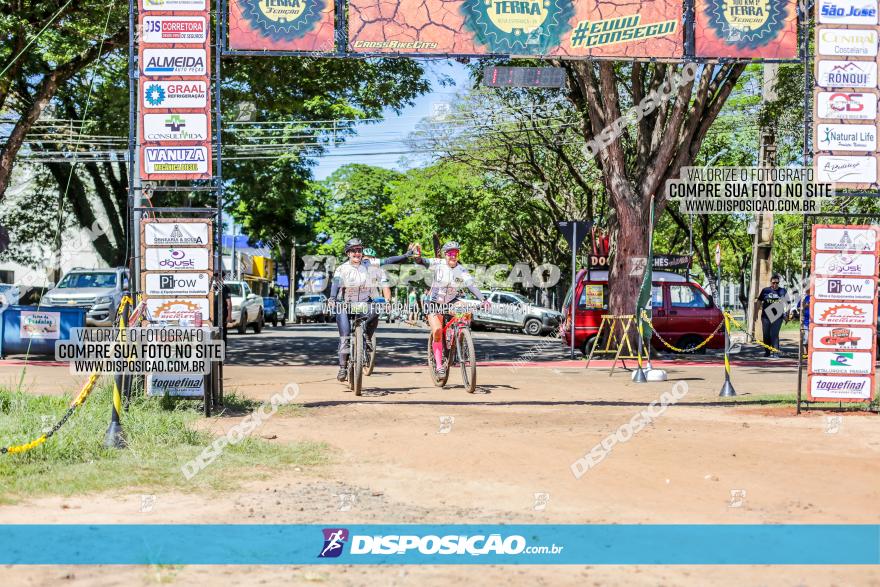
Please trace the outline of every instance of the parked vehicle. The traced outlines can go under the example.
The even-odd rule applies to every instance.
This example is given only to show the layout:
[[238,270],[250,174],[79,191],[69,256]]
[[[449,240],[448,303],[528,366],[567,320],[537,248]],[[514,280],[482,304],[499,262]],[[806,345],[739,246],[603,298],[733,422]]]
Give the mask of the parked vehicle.
[[19,286],[8,284],[0,284],[0,307],[6,307],[12,305],[18,304],[21,294]]
[[[652,283],[652,323],[654,328],[665,340],[679,348],[686,349],[698,345],[713,333],[723,319],[723,315],[712,299],[700,285],[686,280],[684,276],[670,272],[654,271]],[[578,303],[575,313],[575,346],[587,355],[596,340],[602,315],[608,314],[608,271],[591,271],[588,278],[586,270],[580,270],[576,277]],[[566,346],[571,344],[571,308],[572,293],[570,288],[564,304],[564,339]],[[704,348],[723,349],[724,339],[723,332],[719,330]],[[666,350],[655,334],[651,336],[652,346],[659,350]]]
[[238,334],[245,334],[248,325],[253,325],[254,333],[260,333],[265,323],[263,303],[263,298],[253,293],[247,283],[243,281],[225,281],[224,286],[228,288],[232,307],[231,315],[227,318],[227,328],[237,328]]
[[491,303],[490,309],[481,309],[476,299],[468,294],[462,302],[474,307],[473,311],[472,328],[506,328],[532,335],[538,335],[555,330],[563,319],[563,314],[557,311],[532,304],[522,295],[508,291],[495,290],[481,292]]
[[265,320],[272,323],[273,327],[277,327],[280,322],[282,328],[286,323],[286,309],[283,304],[277,296],[263,297],[263,304]]
[[41,305],[46,306],[73,306],[87,308],[86,321],[87,326],[110,326],[114,324],[118,308],[123,296],[129,291],[128,274],[126,268],[106,269],[91,269],[75,268],[67,273],[63,278],[42,297]]
[[296,323],[315,322],[328,322],[330,318],[326,302],[327,302],[326,296],[322,294],[310,294],[302,296],[296,301],[295,314]]

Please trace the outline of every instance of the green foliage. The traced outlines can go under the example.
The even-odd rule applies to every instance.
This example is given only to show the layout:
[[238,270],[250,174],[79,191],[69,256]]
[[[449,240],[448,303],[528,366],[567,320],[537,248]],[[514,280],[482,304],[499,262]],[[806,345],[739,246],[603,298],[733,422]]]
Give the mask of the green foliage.
[[[138,397],[122,416],[124,432],[128,447],[122,450],[102,448],[102,438],[109,422],[110,387],[105,383],[97,389],[56,434],[42,445],[26,453],[0,456],[0,499],[6,502],[42,494],[68,495],[113,489],[140,490],[169,487],[197,490],[208,487],[228,489],[248,476],[263,475],[266,471],[292,465],[317,465],[326,462],[326,446],[313,443],[271,444],[254,436],[246,437],[241,443],[227,445],[219,458],[189,481],[182,474],[181,467],[202,452],[215,439],[211,433],[196,429],[196,423],[203,420],[199,404],[191,400],[162,401],[157,398]],[[51,425],[65,412],[71,400],[70,396],[42,396],[0,389],[0,443],[5,446],[27,442],[37,437],[47,421]],[[232,399],[251,412],[255,405]],[[274,417],[282,418],[288,415],[279,411]]]

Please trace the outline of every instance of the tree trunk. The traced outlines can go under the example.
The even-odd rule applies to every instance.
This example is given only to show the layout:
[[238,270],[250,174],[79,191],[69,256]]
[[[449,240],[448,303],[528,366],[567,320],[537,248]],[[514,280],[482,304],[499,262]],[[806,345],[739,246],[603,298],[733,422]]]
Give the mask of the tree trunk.
[[632,259],[636,257],[647,257],[648,221],[643,211],[623,202],[622,205],[615,205],[618,226],[610,277],[609,312],[616,315],[634,315],[642,281],[642,274],[632,274]]

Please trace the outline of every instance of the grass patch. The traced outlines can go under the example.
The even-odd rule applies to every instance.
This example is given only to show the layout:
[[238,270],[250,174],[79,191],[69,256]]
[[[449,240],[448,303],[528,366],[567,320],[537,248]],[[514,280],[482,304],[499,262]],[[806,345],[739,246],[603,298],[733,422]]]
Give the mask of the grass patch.
[[[138,491],[160,488],[176,488],[187,490],[234,488],[241,480],[265,477],[273,470],[294,465],[318,465],[326,462],[327,446],[322,443],[285,444],[260,440],[258,428],[239,443],[227,445],[221,456],[189,481],[183,476],[181,467],[202,452],[216,437],[210,433],[193,429],[191,424],[203,418],[199,402],[176,398],[164,399],[140,397],[133,399],[129,410],[123,413],[122,422],[128,448],[121,450],[102,448],[102,442],[110,417],[110,383],[102,383],[56,434],[42,445],[26,453],[0,455],[0,501],[10,503],[27,496],[52,494],[69,495],[123,488]],[[0,445],[6,446],[26,443],[39,436],[44,427],[54,425],[67,409],[72,398],[68,396],[40,396],[0,389]],[[229,411],[237,415],[250,412],[261,404],[233,394],[229,396]],[[274,417],[296,414],[296,410],[281,408]]]
[[[795,406],[797,402],[796,392],[788,394],[775,394],[743,395],[732,397],[719,397],[718,401],[735,405],[764,405]],[[835,402],[807,402],[804,394],[801,404],[803,409],[809,405],[809,409],[817,410],[850,411],[856,412],[863,411],[878,411],[880,407],[880,398],[876,399],[867,406],[863,403]]]

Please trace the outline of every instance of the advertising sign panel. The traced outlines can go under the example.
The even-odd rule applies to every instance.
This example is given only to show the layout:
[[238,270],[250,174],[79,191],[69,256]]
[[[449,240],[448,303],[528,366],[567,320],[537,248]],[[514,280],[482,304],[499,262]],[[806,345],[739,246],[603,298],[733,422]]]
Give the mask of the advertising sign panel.
[[815,229],[813,246],[816,251],[844,251],[877,252],[878,248],[878,232],[872,227],[829,227],[817,226]]
[[[817,276],[827,271],[841,275],[854,266],[864,275],[860,278],[823,276],[815,278],[811,300],[810,317],[808,373],[808,398],[812,401],[862,401],[873,398],[877,312],[876,301],[878,253],[875,228],[863,225],[814,225],[812,231],[812,275]],[[838,252],[819,252],[819,249],[829,250]]]
[[696,0],[695,50],[698,57],[748,57],[780,59],[797,57],[797,4],[792,0]]
[[24,310],[20,312],[20,326],[19,335],[21,339],[52,339],[56,340],[60,339],[61,312],[33,311],[26,311]]
[[877,116],[877,95],[869,92],[817,92],[816,105],[817,117],[827,119],[852,120],[864,120],[875,121]]
[[827,348],[838,350],[858,350],[867,351],[873,349],[876,334],[873,328],[863,327],[837,326],[839,327],[817,326],[811,329],[809,346],[816,349]]
[[848,25],[878,25],[878,4],[877,0],[817,0],[818,23],[823,24]]
[[817,128],[817,135],[816,146],[823,151],[856,151],[875,152],[877,147],[876,126],[872,124],[819,124]]
[[578,2],[563,0],[425,0],[421,2],[350,0],[348,7],[349,51],[371,53],[473,54],[542,55],[561,57],[604,56],[631,58],[678,58],[683,56],[682,5],[680,1],[660,0],[634,5],[605,0],[585,0]]
[[873,376],[864,376],[816,375],[809,375],[809,401],[866,401],[872,399],[874,386]]
[[249,0],[229,0],[228,40],[230,49],[239,50],[273,50],[331,52],[335,49],[335,38],[334,27],[335,13],[333,0],[293,0],[285,1]]
[[152,322],[178,322],[182,320],[190,321],[199,314],[204,322],[210,320],[210,298],[194,298],[167,299],[161,298],[146,298],[147,317]]
[[143,119],[143,140],[148,141],[162,141],[166,142],[183,141],[195,141],[202,142],[210,140],[208,117],[206,113],[196,113],[177,112],[165,114],[144,114]]
[[817,299],[826,300],[849,300],[872,301],[876,296],[876,287],[874,278],[817,277],[814,282],[813,296]]
[[811,320],[818,325],[870,325],[874,324],[876,317],[873,303],[842,301],[828,302],[812,301]]
[[142,179],[200,179],[211,177],[211,160],[208,146],[177,146],[158,145],[142,147],[143,166]]
[[141,78],[141,86],[142,106],[147,109],[204,109],[208,107],[209,89],[209,83],[205,80],[164,81]]
[[873,277],[876,273],[876,258],[872,255],[866,255],[855,253],[834,253],[818,252],[813,254],[815,259],[813,275],[821,275],[851,277]]
[[195,271],[210,270],[210,251],[206,248],[147,248],[144,255],[145,259],[145,270],[152,271],[184,270]]
[[206,0],[141,0],[141,11],[203,11],[207,10]]
[[816,85],[825,88],[877,88],[877,62],[860,61],[821,60],[817,64],[817,72]]
[[147,295],[154,296],[194,296],[203,295],[207,296],[211,288],[211,277],[209,273],[203,272],[161,272],[144,274],[144,289]]
[[870,186],[877,183],[877,161],[876,156],[851,156],[829,155],[819,155],[815,157],[816,163],[816,182],[845,184],[845,187],[853,187],[849,184]]
[[208,39],[208,24],[205,16],[182,16],[156,15],[154,16],[144,16],[141,20],[141,41],[145,43],[157,43],[192,44],[203,45]]
[[860,57],[875,57],[878,53],[878,34],[877,30],[819,27],[816,34],[818,54],[822,56],[843,57],[849,56]]
[[165,49],[143,48],[141,59],[141,70],[144,75],[156,77],[181,76],[208,76],[208,61],[207,52],[204,48],[196,49],[185,49],[171,48]]
[[199,397],[204,396],[204,386],[205,380],[204,376],[187,374],[151,374],[147,376],[147,395],[152,396]]
[[859,352],[843,350],[839,351],[824,351],[816,350],[810,354],[809,367],[810,372],[816,374],[844,374],[869,375],[873,373],[874,367],[874,354],[870,352]]
[[206,221],[194,221],[187,219],[163,219],[163,221],[146,221],[142,224],[144,229],[143,236],[146,246],[169,246],[173,247],[188,246],[207,246],[211,244],[210,231],[210,223]]

